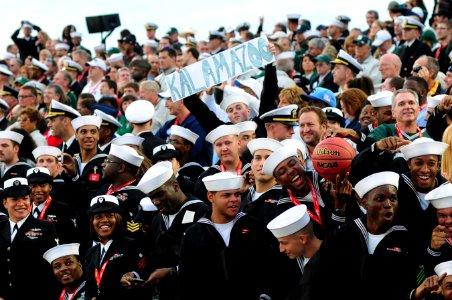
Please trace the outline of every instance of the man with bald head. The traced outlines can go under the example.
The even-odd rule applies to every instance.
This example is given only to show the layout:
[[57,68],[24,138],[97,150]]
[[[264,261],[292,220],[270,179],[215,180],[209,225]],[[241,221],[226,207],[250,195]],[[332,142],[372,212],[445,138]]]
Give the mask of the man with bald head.
[[379,70],[381,74],[382,79],[384,80],[388,78],[389,77],[395,77],[399,76],[402,63],[400,59],[397,55],[392,53],[388,53],[381,56],[379,60]]

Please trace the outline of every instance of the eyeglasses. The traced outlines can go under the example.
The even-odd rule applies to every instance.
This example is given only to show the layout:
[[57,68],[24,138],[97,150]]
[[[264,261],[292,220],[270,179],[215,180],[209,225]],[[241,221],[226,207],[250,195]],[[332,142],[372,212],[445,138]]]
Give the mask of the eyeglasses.
[[19,99],[24,98],[29,98],[34,96],[32,95],[18,95],[18,97]]
[[18,121],[21,122],[25,122],[29,121],[29,118],[19,118]]
[[118,163],[118,164],[122,162],[114,161],[111,160],[107,158],[104,160],[105,165],[106,164],[114,163]]

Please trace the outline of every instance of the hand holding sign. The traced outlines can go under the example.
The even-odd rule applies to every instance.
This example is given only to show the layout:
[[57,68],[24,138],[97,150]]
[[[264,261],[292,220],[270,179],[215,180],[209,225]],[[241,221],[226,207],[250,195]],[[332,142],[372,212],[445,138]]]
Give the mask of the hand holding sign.
[[264,37],[259,37],[252,40],[232,48],[224,51],[184,68],[178,72],[174,72],[165,77],[165,81],[171,93],[171,97],[173,101],[177,101],[204,90],[210,87],[226,81],[231,78],[234,78],[251,70],[262,67],[276,60],[273,54],[277,51],[273,45],[269,45],[268,40]]

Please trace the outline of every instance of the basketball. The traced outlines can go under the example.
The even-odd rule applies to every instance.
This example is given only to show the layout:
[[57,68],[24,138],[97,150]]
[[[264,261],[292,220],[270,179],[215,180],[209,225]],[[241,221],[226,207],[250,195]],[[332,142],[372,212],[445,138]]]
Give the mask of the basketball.
[[319,175],[324,178],[333,182],[335,182],[337,174],[340,174],[342,179],[346,173],[350,171],[352,161],[355,155],[355,151],[351,145],[345,140],[339,137],[331,137],[333,138],[328,138],[322,141],[315,147],[311,158],[314,168]]

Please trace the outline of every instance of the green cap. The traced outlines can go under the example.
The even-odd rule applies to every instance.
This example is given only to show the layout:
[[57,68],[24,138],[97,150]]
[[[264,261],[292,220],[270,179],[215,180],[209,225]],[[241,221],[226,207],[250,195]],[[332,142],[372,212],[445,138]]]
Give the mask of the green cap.
[[422,41],[428,41],[434,43],[438,42],[436,36],[434,32],[430,30],[425,30],[421,36],[420,39]]
[[106,52],[107,55],[112,54],[120,53],[120,52],[119,48],[115,47],[110,47]]
[[325,54],[321,54],[316,57],[317,62],[319,62],[330,63],[331,61],[331,57]]

